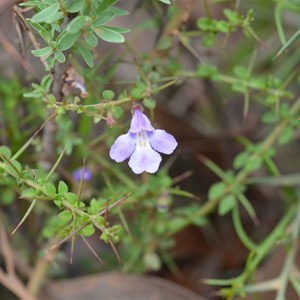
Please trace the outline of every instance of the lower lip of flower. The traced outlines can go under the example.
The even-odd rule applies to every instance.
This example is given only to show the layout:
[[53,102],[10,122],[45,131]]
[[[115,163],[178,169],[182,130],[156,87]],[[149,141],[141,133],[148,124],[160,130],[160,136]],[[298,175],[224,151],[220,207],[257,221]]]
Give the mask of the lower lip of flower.
[[140,131],[137,135],[137,142],[139,145],[139,146],[143,147],[147,147],[149,145],[149,141],[147,135],[143,129],[142,131]]

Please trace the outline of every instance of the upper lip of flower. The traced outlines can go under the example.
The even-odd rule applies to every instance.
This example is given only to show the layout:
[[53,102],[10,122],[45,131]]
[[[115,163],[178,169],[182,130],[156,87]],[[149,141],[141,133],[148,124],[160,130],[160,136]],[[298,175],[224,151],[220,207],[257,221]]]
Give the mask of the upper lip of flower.
[[152,126],[150,121],[145,114],[144,115],[138,107],[136,107],[135,109],[134,107],[134,112],[133,117],[131,123],[129,132],[134,133],[138,133],[143,130],[146,131],[153,131],[154,129]]
[[116,161],[121,162],[130,157],[129,164],[134,173],[139,174],[145,171],[151,173],[155,173],[158,169],[162,157],[157,153],[160,152],[166,154],[171,154],[177,146],[177,142],[173,136],[165,131],[160,129],[154,129],[146,115],[142,113],[139,107],[134,108],[134,112],[129,132],[117,138],[110,150],[110,157]]

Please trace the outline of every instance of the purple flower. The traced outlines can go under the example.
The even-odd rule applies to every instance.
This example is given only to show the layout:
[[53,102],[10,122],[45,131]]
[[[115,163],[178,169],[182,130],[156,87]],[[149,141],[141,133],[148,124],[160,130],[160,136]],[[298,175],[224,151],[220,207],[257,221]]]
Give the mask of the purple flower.
[[[76,182],[80,182],[82,175],[82,167],[81,167],[77,169],[73,172],[73,178]],[[84,167],[83,180],[83,181],[87,181],[86,182],[91,180],[92,178],[92,173],[90,169],[86,167],[85,169]]]
[[153,128],[150,121],[145,114],[142,113],[140,107],[136,106],[134,109],[133,115],[129,132],[117,138],[110,150],[110,157],[117,162],[122,162],[130,157],[129,164],[130,167],[135,174],[139,174],[145,171],[151,173],[155,173],[158,169],[162,158],[158,152],[166,154],[171,154],[177,146],[177,142],[174,137],[163,130]]

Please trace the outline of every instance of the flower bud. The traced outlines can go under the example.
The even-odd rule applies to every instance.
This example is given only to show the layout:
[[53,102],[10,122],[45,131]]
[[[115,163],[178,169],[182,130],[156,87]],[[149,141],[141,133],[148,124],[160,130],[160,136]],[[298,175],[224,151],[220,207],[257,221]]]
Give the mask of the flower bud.
[[112,114],[111,111],[108,111],[107,116],[107,118],[106,122],[109,127],[114,127],[116,123],[115,119],[114,119]]

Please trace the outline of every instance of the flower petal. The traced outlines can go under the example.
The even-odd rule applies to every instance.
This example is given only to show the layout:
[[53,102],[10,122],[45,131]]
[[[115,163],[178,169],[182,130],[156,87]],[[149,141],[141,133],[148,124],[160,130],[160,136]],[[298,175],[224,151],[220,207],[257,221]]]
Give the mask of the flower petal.
[[[77,169],[73,172],[73,178],[76,182],[80,182],[81,180],[83,168],[81,167]],[[83,181],[85,181],[86,182],[91,180],[92,178],[92,174],[91,170],[87,167],[84,168],[83,177]]]
[[145,114],[142,113],[140,108],[139,107],[135,107],[137,108],[134,108],[134,112],[133,115],[129,132],[133,133],[137,133],[143,130],[148,131],[153,131],[154,129],[152,126],[150,121]]
[[139,146],[139,144],[137,144],[136,148],[129,161],[129,165],[132,170],[135,174],[139,174],[145,171],[149,173],[154,173],[158,170],[160,162],[161,162],[161,156],[149,146],[145,147]]
[[168,133],[164,130],[156,129],[150,135],[150,143],[153,149],[159,152],[166,154],[170,154],[174,151],[178,144],[174,137],[170,134]]
[[123,135],[122,135],[117,138],[111,148],[109,154],[111,158],[117,162],[121,162],[128,158],[134,151],[136,146],[135,135],[133,134],[128,133]]

